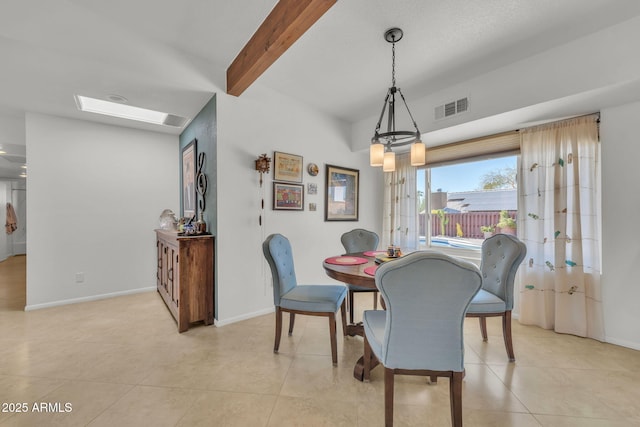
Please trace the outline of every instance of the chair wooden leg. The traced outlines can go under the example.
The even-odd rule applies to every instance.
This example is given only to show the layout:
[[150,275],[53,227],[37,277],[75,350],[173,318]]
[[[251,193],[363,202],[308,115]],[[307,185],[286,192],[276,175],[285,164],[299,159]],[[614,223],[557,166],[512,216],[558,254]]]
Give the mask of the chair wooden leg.
[[486,317],[480,316],[479,319],[481,334],[483,338],[483,341],[486,342],[488,341],[487,329],[486,324]]
[[511,311],[507,311],[502,315],[503,329],[503,335],[506,349],[508,357],[510,362],[515,362],[515,357],[513,347],[512,339],[511,326]]
[[393,426],[393,417],[394,395],[394,370],[385,367],[384,379],[385,383],[385,426],[389,427]]
[[276,318],[275,335],[274,349],[274,353],[278,353],[281,336],[282,328],[282,312],[280,307],[278,306],[275,313]]
[[288,335],[291,336],[294,328],[295,318],[295,313],[289,313],[290,315],[290,319],[289,326]]
[[343,332],[343,336],[347,336],[347,331],[346,312],[346,301],[343,300],[343,303],[342,303],[340,308],[341,312],[342,326]]
[[336,324],[335,313],[333,313],[328,316],[329,318],[329,325],[330,333],[331,347],[332,359],[333,365],[337,365],[337,347],[336,328]]
[[450,381],[450,397],[451,415],[452,427],[463,427],[462,416],[462,388],[463,372],[453,372]]
[[349,320],[350,324],[354,324],[354,292],[350,290],[348,292],[348,302]]
[[373,294],[373,306],[374,310],[377,310],[377,300],[378,292],[372,292]]
[[367,338],[365,333],[364,337],[364,343],[363,366],[363,382],[370,382],[371,360],[371,353],[372,353],[370,345]]

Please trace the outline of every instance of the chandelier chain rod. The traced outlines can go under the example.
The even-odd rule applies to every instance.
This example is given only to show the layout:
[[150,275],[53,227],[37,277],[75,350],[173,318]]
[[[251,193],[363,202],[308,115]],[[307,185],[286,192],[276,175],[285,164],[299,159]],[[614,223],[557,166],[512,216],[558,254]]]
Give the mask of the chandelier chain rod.
[[395,87],[396,85],[395,72],[395,40],[392,44],[392,87]]
[[[387,125],[387,131],[390,132],[394,132],[396,131],[395,124],[395,94],[392,88],[391,93],[392,91],[391,99],[389,102],[389,109]],[[391,138],[394,139],[395,141],[395,138]]]
[[410,111],[405,98],[403,94],[399,88],[398,91],[399,92],[407,111],[410,117],[417,132],[419,132],[419,130],[416,122],[413,116],[412,115],[411,111]]
[[376,134],[379,132],[381,124],[382,118],[383,120],[384,115],[390,95],[390,91],[388,91],[386,96],[380,116],[376,126],[375,132]]

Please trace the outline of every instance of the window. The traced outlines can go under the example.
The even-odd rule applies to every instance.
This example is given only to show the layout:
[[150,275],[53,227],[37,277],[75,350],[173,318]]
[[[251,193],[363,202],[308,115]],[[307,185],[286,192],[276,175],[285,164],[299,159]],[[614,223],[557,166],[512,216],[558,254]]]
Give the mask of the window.
[[515,233],[515,229],[509,229],[508,225],[515,225],[506,218],[515,220],[517,212],[517,190],[516,175],[518,159],[517,154],[494,158],[456,162],[448,161],[443,165],[428,166],[417,170],[417,181],[419,212],[419,226],[420,250],[433,247],[446,252],[453,251],[459,256],[467,256],[473,259],[479,259],[479,251],[483,240],[494,232]]

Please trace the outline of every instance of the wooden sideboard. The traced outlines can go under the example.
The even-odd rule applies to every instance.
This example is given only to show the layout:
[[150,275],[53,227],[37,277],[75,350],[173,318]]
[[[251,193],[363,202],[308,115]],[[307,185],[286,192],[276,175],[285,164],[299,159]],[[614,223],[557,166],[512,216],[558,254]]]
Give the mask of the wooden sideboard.
[[214,318],[214,236],[210,235],[192,236],[180,236],[175,232],[155,229],[157,238],[157,289],[177,323],[179,333],[188,330],[191,323],[203,321],[205,325],[213,324]]

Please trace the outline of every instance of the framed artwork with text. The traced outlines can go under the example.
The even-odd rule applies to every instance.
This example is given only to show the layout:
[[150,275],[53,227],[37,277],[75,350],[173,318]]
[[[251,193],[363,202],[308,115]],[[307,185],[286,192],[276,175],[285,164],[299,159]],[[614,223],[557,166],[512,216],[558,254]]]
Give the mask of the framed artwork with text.
[[301,183],[303,174],[303,156],[279,152],[275,151],[274,154],[274,181],[284,181]]

